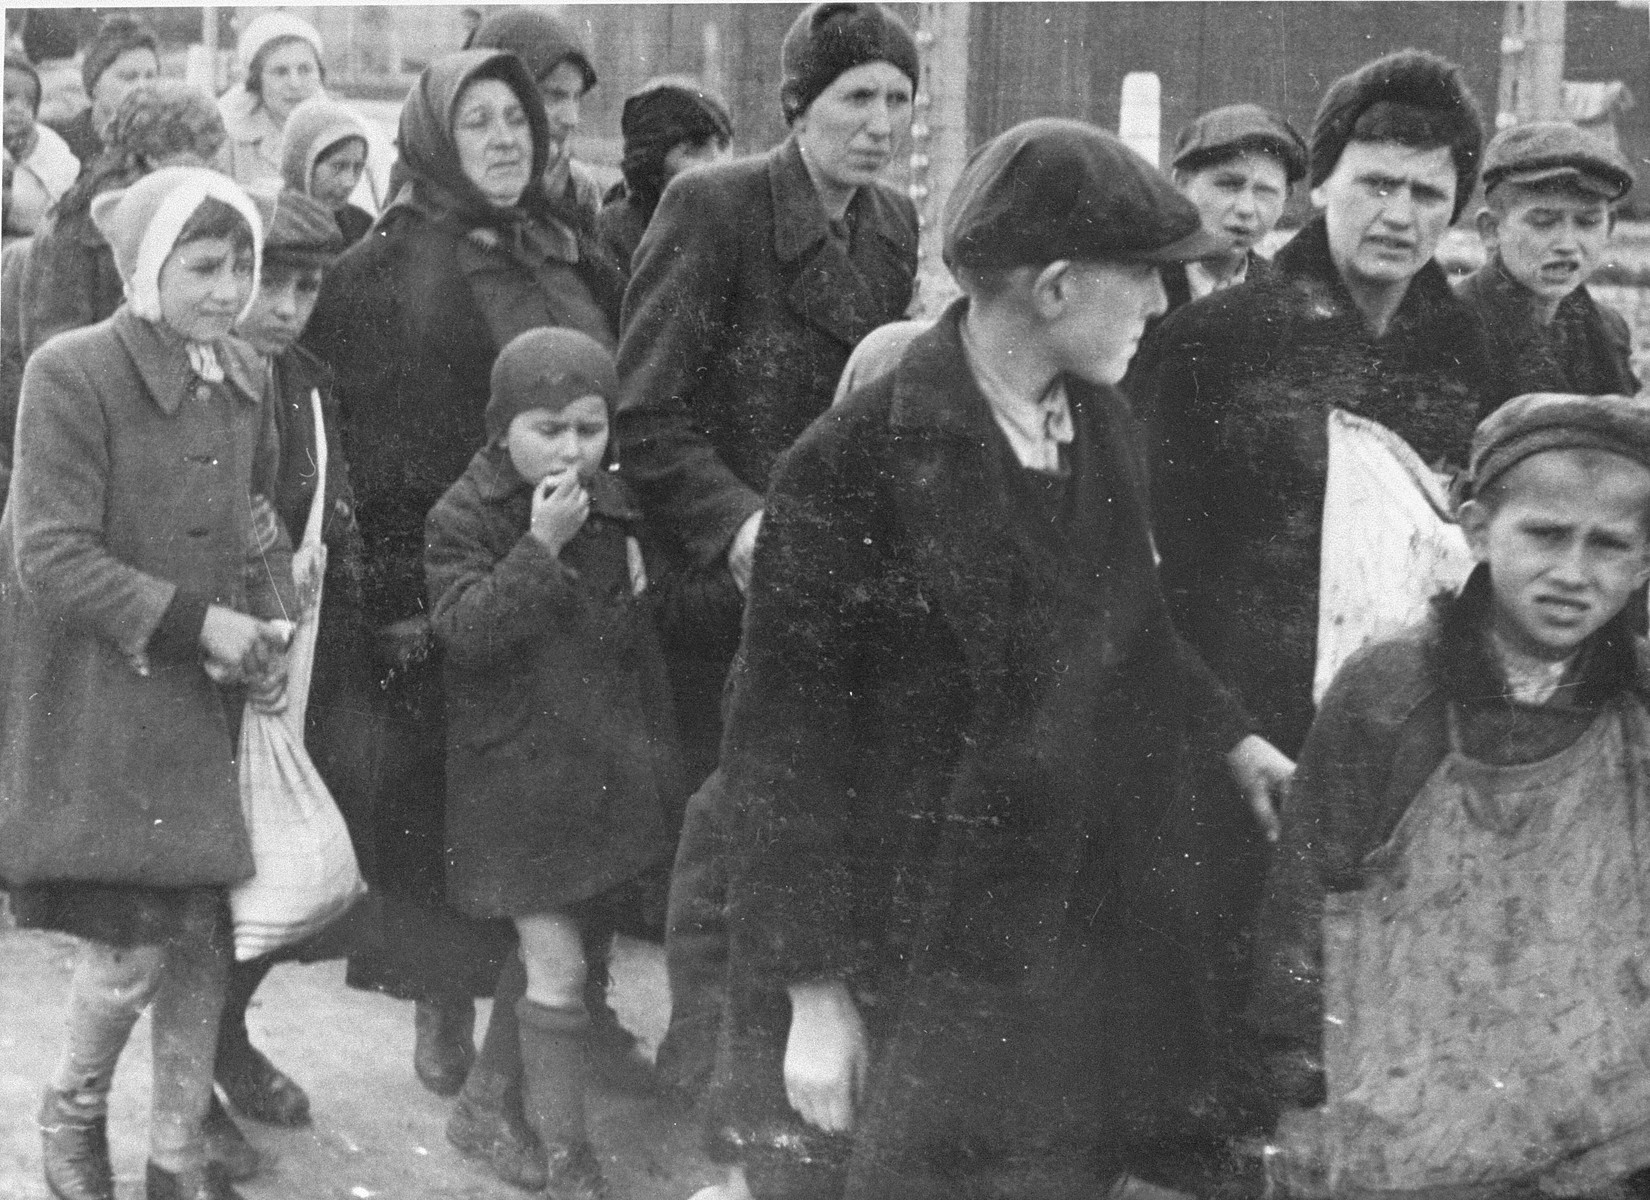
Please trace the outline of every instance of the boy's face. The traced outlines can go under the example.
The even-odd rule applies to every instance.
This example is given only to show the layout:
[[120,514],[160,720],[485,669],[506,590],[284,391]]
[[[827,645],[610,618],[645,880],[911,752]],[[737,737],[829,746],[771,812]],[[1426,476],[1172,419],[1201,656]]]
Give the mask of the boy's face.
[[1600,451],[1556,450],[1538,453],[1516,464],[1497,483],[1498,504],[1474,501],[1462,507],[1461,522],[1476,559],[1489,564],[1495,630],[1504,642],[1529,655],[1556,662],[1573,655],[1584,640],[1616,615],[1650,575],[1650,470],[1625,457]]
[[302,333],[315,307],[323,277],[322,268],[266,264],[261,276],[258,293],[250,311],[237,325],[235,332],[265,356],[277,356],[290,348]]
[[1499,253],[1507,272],[1530,292],[1548,301],[1559,301],[1584,283],[1598,266],[1610,239],[1609,205],[1603,198],[1572,191],[1536,191],[1519,188],[1506,203],[1486,210],[1480,217],[1479,228],[1488,250]]
[[525,481],[535,485],[549,476],[575,472],[586,484],[598,474],[606,450],[609,433],[606,405],[601,396],[587,395],[570,402],[559,409],[535,408],[517,414],[511,422],[506,435],[506,446],[512,465]]
[[1244,151],[1226,160],[1177,177],[1179,190],[1198,207],[1206,231],[1225,240],[1232,253],[1247,253],[1274,229],[1282,214],[1288,192],[1287,169],[1275,155],[1262,151]]
[[1122,379],[1138,347],[1147,322],[1166,311],[1167,304],[1158,267],[1150,263],[1089,261],[1070,263],[1061,281],[1063,299],[1058,315],[1047,328],[1059,367],[1093,384],[1115,385]]

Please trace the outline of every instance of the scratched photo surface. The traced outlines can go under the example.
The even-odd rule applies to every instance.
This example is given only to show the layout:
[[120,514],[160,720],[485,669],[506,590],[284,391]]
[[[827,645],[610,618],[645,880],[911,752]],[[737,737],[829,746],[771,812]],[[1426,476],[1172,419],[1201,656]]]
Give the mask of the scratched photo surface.
[[1650,1197],[1650,265],[1650,0],[826,3],[7,7],[0,325],[0,1200],[505,1200],[1161,1200],[1359,1197]]

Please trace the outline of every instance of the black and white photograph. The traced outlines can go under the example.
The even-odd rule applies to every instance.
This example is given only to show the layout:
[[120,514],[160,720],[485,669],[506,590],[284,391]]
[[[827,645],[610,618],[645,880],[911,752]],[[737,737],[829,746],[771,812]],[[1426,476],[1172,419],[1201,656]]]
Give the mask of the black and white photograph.
[[791,0],[787,2],[6,8],[0,268],[0,1200],[1650,1200],[1650,0]]

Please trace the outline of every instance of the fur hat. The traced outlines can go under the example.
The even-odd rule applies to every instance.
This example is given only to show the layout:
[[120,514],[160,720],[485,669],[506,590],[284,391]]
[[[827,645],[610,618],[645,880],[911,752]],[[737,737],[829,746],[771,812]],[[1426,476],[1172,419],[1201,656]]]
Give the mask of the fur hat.
[[205,90],[179,80],[158,78],[134,86],[121,101],[101,134],[105,145],[151,161],[190,151],[211,160],[227,137],[219,107]]
[[1483,140],[1483,126],[1478,107],[1457,65],[1426,51],[1405,49],[1370,62],[1332,82],[1322,98],[1312,127],[1310,153],[1310,186],[1317,187],[1330,177],[1349,141],[1394,141],[1413,146],[1448,146],[1457,176],[1452,219],[1459,216],[1473,193]]
[[146,49],[155,54],[158,67],[159,51],[158,35],[148,21],[128,13],[114,13],[104,19],[86,48],[81,70],[82,80],[86,93],[90,96],[103,73],[122,55],[131,50]]
[[488,15],[475,29],[465,44],[465,48],[489,48],[510,51],[521,59],[536,84],[563,62],[571,62],[581,73],[585,93],[596,87],[597,77],[584,46],[571,28],[556,16],[540,8],[513,8]]
[[879,3],[815,2],[798,15],[783,39],[781,50],[781,104],[786,123],[793,123],[831,83],[848,70],[874,61],[886,61],[908,76],[914,90],[918,83],[919,63],[915,40],[904,22]]
[[499,441],[518,414],[538,408],[557,410],[582,397],[595,394],[603,398],[610,417],[619,386],[613,354],[587,334],[565,327],[540,327],[523,332],[508,343],[495,359],[490,378],[490,397],[483,416],[490,443]]
[[1473,437],[1469,461],[1470,491],[1476,497],[1488,484],[1526,458],[1545,451],[1568,449],[1604,450],[1628,458],[1650,468],[1650,396],[1629,397],[1617,395],[1594,396],[1556,393],[1531,393],[1508,401],[1480,423]]
[[623,157],[620,164],[627,188],[632,194],[655,202],[664,185],[664,159],[671,149],[685,142],[696,143],[715,138],[725,144],[732,140],[732,126],[726,103],[696,80],[681,75],[652,79],[625,100],[622,112]]

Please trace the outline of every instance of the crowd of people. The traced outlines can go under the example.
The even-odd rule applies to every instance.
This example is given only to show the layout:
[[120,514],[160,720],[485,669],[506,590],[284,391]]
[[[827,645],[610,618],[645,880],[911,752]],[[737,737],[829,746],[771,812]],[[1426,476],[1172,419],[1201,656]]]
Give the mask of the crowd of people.
[[[157,37],[140,18],[108,16],[82,52],[86,107],[55,132],[41,120],[42,74],[19,50],[6,54],[7,238],[0,274],[0,875],[18,925],[78,938],[63,1054],[39,1107],[45,1182],[57,1200],[114,1200],[107,1125],[111,1078],[139,1014],[154,1014],[149,1200],[232,1200],[262,1164],[236,1121],[308,1124],[308,1094],[250,1041],[246,1007],[275,963],[347,954],[349,984],[412,1001],[417,1079],[453,1103],[446,1138],[494,1178],[560,1200],[613,1197],[584,1114],[594,1064],[635,1054],[605,995],[615,934],[664,941],[672,1015],[649,1085],[697,1121],[725,1178],[703,1200],[1087,1200],[1099,1196],[1650,1195],[1649,686],[1643,637],[1650,564],[1650,421],[1624,320],[1587,293],[1634,174],[1617,148],[1562,121],[1486,130],[1458,67],[1426,51],[1392,52],[1330,83],[1307,135],[1256,103],[1205,112],[1179,132],[1166,173],[1083,120],[1029,120],[976,148],[947,200],[938,234],[962,296],[934,319],[912,320],[920,234],[913,202],[881,179],[909,134],[920,70],[917,40],[889,9],[834,0],[802,9],[780,45],[783,143],[734,160],[729,107],[694,78],[655,78],[624,101],[622,182],[606,191],[572,152],[582,101],[599,74],[573,30],[548,9],[495,10],[417,78],[391,148],[325,85],[320,34],[287,12],[252,20],[236,47],[241,79],[221,98],[161,77]],[[1381,426],[1452,492],[1473,571],[1420,625],[1365,648],[1314,703],[1322,551],[1331,467],[1329,416],[1339,411]],[[254,872],[235,756],[242,721],[286,706],[291,621],[321,603],[304,743],[346,822],[370,896],[320,938],[235,962],[228,892]],[[1433,255],[1479,194],[1483,268],[1452,286]],[[1274,257],[1260,254],[1303,180],[1313,213]]]

